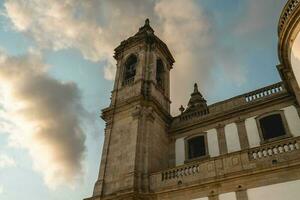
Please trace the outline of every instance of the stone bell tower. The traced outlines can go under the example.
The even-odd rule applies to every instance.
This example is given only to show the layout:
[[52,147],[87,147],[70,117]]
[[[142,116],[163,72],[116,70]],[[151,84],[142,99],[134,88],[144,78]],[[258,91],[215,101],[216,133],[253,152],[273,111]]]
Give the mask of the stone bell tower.
[[102,154],[101,164],[98,179],[95,186],[92,200],[107,199],[145,199],[149,198],[149,174],[153,172],[165,169],[173,165],[174,161],[169,159],[169,154],[173,153],[169,146],[170,142],[166,131],[170,122],[170,71],[174,62],[174,59],[165,43],[156,36],[147,19],[144,24],[135,35],[122,42],[115,50],[114,58],[117,62],[116,76],[111,98],[111,103],[109,107],[103,110],[102,117],[106,122],[105,133],[105,139]]

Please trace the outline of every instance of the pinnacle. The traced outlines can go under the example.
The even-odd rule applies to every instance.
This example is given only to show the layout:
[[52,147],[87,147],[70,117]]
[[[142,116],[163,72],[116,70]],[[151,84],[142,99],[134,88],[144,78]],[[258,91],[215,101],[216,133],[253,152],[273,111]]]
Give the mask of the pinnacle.
[[150,25],[150,21],[148,17],[145,21],[145,26],[149,26]]

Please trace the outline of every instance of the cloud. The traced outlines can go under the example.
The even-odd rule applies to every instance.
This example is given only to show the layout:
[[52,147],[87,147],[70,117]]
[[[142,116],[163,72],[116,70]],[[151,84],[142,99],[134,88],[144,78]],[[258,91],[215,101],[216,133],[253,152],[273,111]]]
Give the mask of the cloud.
[[4,188],[1,184],[0,186],[0,194],[1,196],[4,192]]
[[155,10],[158,15],[161,22],[162,39],[167,42],[167,43],[173,52],[176,62],[171,78],[171,93],[174,101],[172,106],[176,109],[179,108],[180,103],[187,103],[187,99],[188,95],[186,91],[192,90],[192,86],[191,82],[198,82],[202,90],[205,90],[204,84],[211,82],[212,67],[214,66],[214,60],[212,51],[213,39],[210,22],[208,18],[204,14],[202,10],[195,2],[190,0],[186,1],[172,0],[173,1],[165,0],[161,0],[155,5]]
[[82,159],[84,158],[85,146],[85,135],[80,125],[80,118],[85,112],[80,103],[80,92],[74,83],[62,83],[48,76],[46,72],[47,68],[40,56],[31,54],[18,57],[11,57],[2,52],[0,55],[0,87],[1,93],[0,104],[3,108],[0,110],[1,128],[4,132],[9,133],[10,144],[14,146],[27,149],[33,160],[34,169],[42,174],[46,183],[49,187],[53,187],[63,184],[71,185],[82,176]]
[[[16,166],[15,160],[7,155],[2,153],[0,153],[0,169],[3,168]],[[1,186],[0,189],[1,190]],[[1,195],[1,192],[0,193]]]
[[[22,32],[32,38],[37,42],[37,48],[45,49],[52,49],[56,50],[70,48],[75,48],[81,51],[82,55],[87,59],[94,61],[107,60],[108,64],[105,70],[106,78],[111,80],[115,70],[113,57],[113,50],[120,41],[129,36],[125,33],[130,33],[130,29],[137,28],[136,23],[142,16],[136,18],[136,14],[142,14],[142,9],[138,13],[133,10],[130,12],[123,10],[123,5],[130,8],[124,1],[115,1],[101,2],[97,0],[82,1],[72,0],[51,0],[47,1],[37,0],[30,0],[26,1],[20,0],[9,0],[4,3],[6,16],[10,19],[15,30]],[[138,1],[132,2],[129,3],[134,7],[138,6],[146,8],[147,3]],[[123,16],[124,13],[136,13],[133,15]],[[105,10],[100,7],[105,6]],[[107,23],[102,21],[106,19]]]
[[[144,0],[146,1],[134,0],[127,1],[121,0],[113,0],[105,1],[91,0],[87,1],[67,0],[50,0],[46,1],[38,0],[7,0],[4,5],[6,15],[15,30],[19,31],[32,38],[36,43],[36,48],[56,50],[70,48],[75,48],[79,50],[85,58],[96,62],[101,61],[105,61],[104,75],[106,79],[113,80],[115,73],[115,62],[113,58],[113,49],[123,40],[134,34],[146,18],[151,18],[151,24],[156,30],[157,35],[165,41],[174,55],[176,61],[171,78],[171,92],[173,104],[171,105],[176,111],[180,104],[186,104],[190,95],[187,91],[192,90],[193,82],[198,82],[201,90],[206,94],[213,89],[214,85],[212,79],[213,72],[218,64],[222,64],[230,80],[240,84],[244,82],[244,77],[243,70],[239,69],[239,63],[232,64],[235,56],[221,60],[218,59],[215,54],[217,48],[216,39],[216,35],[211,26],[211,19],[203,11],[200,3],[194,0]],[[207,87],[208,82],[210,87]]]
[[[252,0],[250,1],[246,1],[246,5],[244,6],[245,10],[243,11],[243,15],[239,18],[236,19],[240,22],[238,22],[238,26],[234,27],[233,33],[241,35],[245,34],[250,36],[250,38],[252,33],[256,34],[260,32],[260,31],[264,31],[269,29],[270,22],[275,22],[274,27],[278,26],[277,25],[277,20],[275,21],[273,20],[274,16],[278,16],[278,20],[279,18],[280,12],[286,2],[286,0],[273,1],[274,0],[264,0],[263,4],[260,0]],[[274,31],[276,31],[275,28]]]

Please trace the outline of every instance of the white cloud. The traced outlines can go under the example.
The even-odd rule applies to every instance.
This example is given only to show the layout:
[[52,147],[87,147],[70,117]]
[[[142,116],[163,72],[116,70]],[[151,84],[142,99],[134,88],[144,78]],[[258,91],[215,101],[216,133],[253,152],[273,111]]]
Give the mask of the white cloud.
[[173,99],[173,108],[177,110],[181,104],[187,103],[189,97],[187,91],[192,91],[192,86],[191,82],[198,82],[202,91],[204,90],[207,83],[211,81],[211,74],[214,63],[214,60],[212,52],[213,41],[213,37],[211,33],[211,26],[209,20],[204,14],[201,8],[197,5],[195,1],[190,0],[186,1],[172,0],[173,1],[165,0],[161,0],[156,5],[155,10],[161,21],[162,37],[173,51],[176,62],[171,78],[171,86],[172,84],[171,92]]
[[[11,157],[8,156],[8,155],[1,153],[0,154],[0,169],[3,168],[16,166],[16,164],[15,160]],[[1,186],[0,189],[1,190]],[[1,195],[1,192],[0,193]]]
[[[114,48],[123,40],[135,33],[146,18],[150,18],[153,26],[157,29],[156,33],[167,43],[174,55],[176,61],[172,75],[172,95],[173,107],[177,109],[180,103],[187,103],[189,94],[187,90],[192,89],[192,82],[198,82],[201,89],[207,90],[207,83],[211,81],[212,72],[215,66],[215,57],[213,48],[214,44],[214,36],[211,30],[211,23],[209,19],[204,13],[198,3],[194,0],[180,1],[182,0],[148,0],[144,1],[136,0],[127,1],[119,0],[102,1],[94,0],[85,1],[67,0],[30,0],[26,1],[20,0],[7,0],[4,5],[7,16],[15,29],[22,32],[35,40],[38,48],[49,48],[55,50],[69,48],[75,48],[79,50],[85,58],[94,61],[105,61],[107,64],[104,70],[105,79],[113,80],[115,73],[115,62],[112,57]],[[230,76],[238,77],[243,75],[241,70],[237,67],[233,67],[229,64],[224,67],[230,68],[224,71]],[[233,81],[241,82],[242,78],[238,78]]]
[[[53,187],[63,184],[71,185],[82,176],[82,159],[84,158],[85,146],[85,135],[80,125],[80,118],[84,112],[80,102],[80,94],[78,89],[74,83],[62,83],[50,77],[46,73],[46,67],[41,58],[36,55],[30,55],[18,57],[10,57],[5,55],[5,53],[1,53],[0,72],[0,85],[1,95],[0,104],[2,108],[0,112],[1,129],[8,133],[11,146],[27,149],[33,160],[34,169],[42,174],[46,183],[49,187]],[[4,157],[7,164],[12,161]]]
[[4,192],[4,188],[1,184],[0,186],[0,194],[1,196]]

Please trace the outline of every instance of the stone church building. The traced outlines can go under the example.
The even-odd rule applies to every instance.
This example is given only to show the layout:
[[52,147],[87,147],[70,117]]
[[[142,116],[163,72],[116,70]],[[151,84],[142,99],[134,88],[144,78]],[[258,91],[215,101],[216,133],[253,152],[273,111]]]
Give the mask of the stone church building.
[[104,143],[98,179],[95,185],[93,195],[87,200],[108,200],[112,199],[125,200],[191,200],[197,199],[222,200],[226,194],[237,200],[248,200],[250,194],[254,192],[254,188],[300,180],[300,97],[299,87],[290,62],[290,54],[292,42],[299,30],[299,0],[289,0],[282,13],[279,25],[279,55],[281,64],[276,67],[283,81],[213,104],[209,106],[195,84],[190,99],[185,107],[180,107],[180,115],[173,117],[170,113],[170,72],[175,61],[166,44],[155,35],[147,19],[136,34],[124,41],[116,48],[114,57],[117,62],[116,76],[110,105],[102,111],[102,118],[106,122]]

